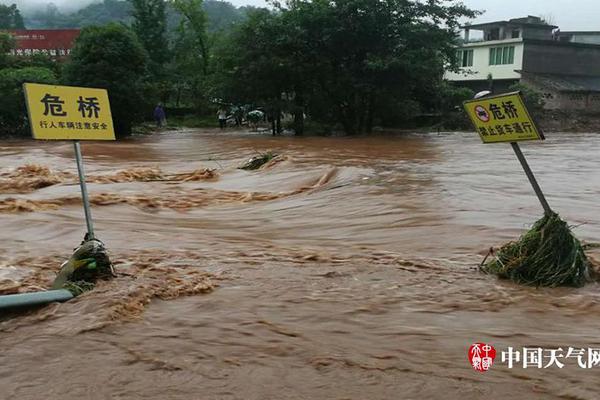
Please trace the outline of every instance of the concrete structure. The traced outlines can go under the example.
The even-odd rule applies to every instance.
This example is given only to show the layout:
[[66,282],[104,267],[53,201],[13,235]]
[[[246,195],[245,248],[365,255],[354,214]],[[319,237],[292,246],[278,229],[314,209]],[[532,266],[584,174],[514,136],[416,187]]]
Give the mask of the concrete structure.
[[558,32],[557,35],[559,41],[564,42],[578,43],[591,44],[595,44],[600,45],[600,31],[568,31],[566,32]]
[[[459,85],[469,87],[476,91],[491,89],[495,92],[507,91],[511,85],[519,82],[530,85],[542,93],[547,100],[546,108],[600,110],[600,32],[561,32],[555,26],[544,23],[539,17],[528,17],[496,22],[464,26],[464,39],[457,52],[459,72],[446,72],[445,78]],[[470,35],[473,30],[482,32],[481,38],[473,40]]]

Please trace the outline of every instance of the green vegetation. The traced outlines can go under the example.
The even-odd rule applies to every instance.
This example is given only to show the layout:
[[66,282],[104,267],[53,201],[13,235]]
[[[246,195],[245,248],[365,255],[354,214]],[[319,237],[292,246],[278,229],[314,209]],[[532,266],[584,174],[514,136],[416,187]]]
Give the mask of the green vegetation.
[[0,5],[0,29],[24,29],[24,22],[20,12],[15,4],[9,5]]
[[[412,0],[347,0],[336,2],[325,0],[296,0],[273,4],[275,9],[237,8],[228,3],[212,0],[106,0],[65,16],[51,4],[43,11],[27,16],[27,22],[37,27],[87,26],[77,41],[70,60],[64,67],[38,55],[25,61],[15,58],[4,62],[6,68],[42,67],[51,70],[58,81],[65,84],[108,88],[117,135],[121,137],[131,134],[134,124],[151,118],[153,106],[160,102],[166,106],[169,119],[183,110],[191,110],[196,116],[194,123],[209,117],[214,125],[216,108],[223,107],[245,114],[253,110],[261,110],[272,124],[274,132],[281,132],[285,125],[301,136],[307,127],[325,127],[319,131],[344,131],[348,134],[369,134],[374,126],[393,127],[404,126],[418,115],[444,115],[469,93],[443,83],[444,70],[455,65],[456,32],[461,18],[475,16],[474,12],[459,4],[448,4],[441,0],[424,2]],[[11,49],[10,38],[0,37],[0,47]],[[284,119],[283,114],[293,115],[291,122]]]
[[22,68],[6,68],[0,69],[0,97],[0,130],[4,135],[13,136],[28,136],[30,133],[23,89],[23,83],[27,82],[34,83],[38,83],[57,84],[57,78],[53,71],[47,68],[27,66]]
[[560,286],[569,286],[580,287],[590,280],[591,270],[589,261],[579,240],[575,238],[566,222],[562,221],[558,215],[553,213],[545,216],[535,223],[533,227],[516,242],[511,242],[502,247],[498,252],[496,258],[484,266],[483,270],[488,273],[495,274],[502,278],[526,285],[555,287]]
[[517,83],[511,86],[510,86],[509,90],[514,91],[520,91],[522,95],[524,101],[529,111],[534,114],[542,111],[545,105],[545,101],[542,93],[537,91],[529,86],[519,83]]
[[147,89],[144,85],[144,78],[147,73],[147,55],[136,36],[130,29],[118,24],[110,24],[102,27],[88,27],[83,29],[72,52],[70,61],[65,65],[63,83],[75,86],[87,86],[107,89],[111,100],[111,110],[117,135],[121,137],[131,134],[132,124],[141,121],[145,115],[150,113],[151,107],[145,94]]
[[[54,5],[50,3],[43,9],[25,15],[25,25],[30,29],[36,29],[79,28],[94,25],[102,25],[113,22],[123,23],[128,26],[134,21],[134,4],[129,0],[105,0],[101,2],[91,4],[73,13],[63,13]],[[208,17],[208,32],[216,32],[229,29],[233,25],[243,20],[247,11],[253,8],[249,7],[243,7],[237,8],[228,2],[216,0],[207,0],[202,6]],[[171,34],[176,29],[182,17],[168,1],[165,10],[168,29]]]
[[[208,95],[209,91],[207,83],[210,65],[210,39],[207,30],[208,23],[202,0],[173,0],[171,4],[182,17],[177,28],[173,48],[173,57],[170,70],[171,74],[171,88],[176,90],[172,93],[175,97],[175,102],[178,106],[182,101],[205,113],[209,105]],[[198,95],[202,93],[206,95]]]
[[442,82],[438,90],[440,102],[439,109],[441,113],[442,124],[444,129],[449,129],[453,130],[458,129],[472,129],[472,124],[463,107],[463,102],[474,98],[475,92],[468,88],[455,86],[447,82]]
[[303,128],[303,115],[307,114],[318,121],[339,125],[348,134],[369,133],[375,124],[385,125],[389,122],[398,123],[397,116],[404,120],[433,107],[439,102],[438,88],[441,83],[445,66],[454,62],[455,51],[454,47],[459,18],[474,16],[473,12],[460,5],[444,6],[440,1],[426,2],[351,0],[335,3],[325,0],[298,0],[289,2],[274,11],[260,10],[250,13],[248,19],[234,28],[232,32],[215,51],[216,74],[215,87],[218,97],[237,103],[261,104],[268,112],[278,116],[282,110],[294,113],[298,134]]
[[133,6],[133,18],[132,29],[135,33],[148,54],[153,69],[156,73],[160,73],[164,64],[169,59],[168,48],[168,44],[166,34],[167,29],[166,22],[166,3],[162,0],[130,0]]
[[9,52],[15,47],[15,39],[10,35],[4,32],[0,32],[0,68],[5,68],[10,66],[11,61],[9,56]]
[[278,155],[270,151],[269,152],[263,153],[253,157],[243,164],[239,169],[248,170],[257,170],[267,163],[273,159],[278,156]]
[[207,128],[205,127],[215,128],[219,127],[218,120],[212,115],[203,116],[197,115],[186,115],[184,116],[169,117],[168,122],[168,127],[171,128],[179,127],[192,128]]

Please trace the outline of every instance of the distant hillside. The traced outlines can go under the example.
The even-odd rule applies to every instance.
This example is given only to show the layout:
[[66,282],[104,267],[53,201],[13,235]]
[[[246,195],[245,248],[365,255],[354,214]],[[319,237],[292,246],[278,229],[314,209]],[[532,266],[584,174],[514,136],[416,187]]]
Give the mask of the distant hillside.
[[[28,29],[35,29],[77,28],[92,25],[101,25],[111,22],[121,22],[129,25],[132,20],[131,13],[132,9],[131,2],[124,0],[105,0],[101,3],[91,4],[73,13],[62,13],[54,4],[49,4],[44,10],[32,11],[24,15],[25,24]],[[242,7],[238,8],[227,2],[215,0],[205,0],[204,5],[209,22],[209,30],[213,32],[228,28],[233,24],[244,19],[249,7]],[[172,8],[168,7],[168,17],[169,27],[174,28],[178,23],[181,17]]]

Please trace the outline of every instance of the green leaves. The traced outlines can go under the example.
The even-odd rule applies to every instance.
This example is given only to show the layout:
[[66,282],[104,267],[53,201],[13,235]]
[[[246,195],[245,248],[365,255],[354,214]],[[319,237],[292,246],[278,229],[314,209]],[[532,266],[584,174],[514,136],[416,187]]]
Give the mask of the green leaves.
[[164,0],[129,0],[133,6],[133,14],[134,20],[132,24],[132,28],[149,55],[150,59],[153,64],[153,68],[158,72],[163,65],[170,58],[167,37],[166,10],[166,4]]
[[0,29],[23,29],[25,28],[22,16],[21,16],[20,12],[15,4],[9,6],[0,4]]
[[427,99],[431,97],[433,89],[441,84],[444,69],[454,56],[455,33],[460,18],[474,16],[473,12],[462,6],[448,5],[443,1],[433,0],[427,2],[403,0],[292,0],[277,5],[276,11],[261,10],[250,14],[247,20],[236,29],[216,54],[221,68],[219,80],[222,97],[235,101],[242,101],[260,104],[270,108],[293,108],[290,104],[281,103],[281,98],[292,97],[296,99],[293,109],[303,108],[315,119],[332,124],[340,124],[349,134],[369,132],[374,124],[385,124],[399,116],[410,118],[408,110],[414,113],[429,106]]
[[57,83],[57,78],[53,71],[46,68],[38,67],[25,67],[20,69],[14,68],[10,68],[0,69],[0,102],[0,131],[4,134],[14,136],[20,136],[25,137],[30,136],[30,132],[23,90],[22,86],[24,82],[55,84]]
[[136,36],[126,27],[116,24],[111,24],[101,27],[88,27],[83,29],[73,49],[70,61],[65,67],[63,81],[70,85],[103,88],[108,90],[111,103],[111,110],[118,136],[130,135],[132,123],[141,119],[148,107],[143,96],[143,79],[147,72],[147,55]]

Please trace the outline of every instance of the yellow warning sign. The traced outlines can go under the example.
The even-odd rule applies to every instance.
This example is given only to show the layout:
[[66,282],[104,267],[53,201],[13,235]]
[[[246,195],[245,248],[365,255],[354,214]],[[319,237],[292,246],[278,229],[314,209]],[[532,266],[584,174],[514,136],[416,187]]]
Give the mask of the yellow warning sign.
[[484,143],[513,142],[531,140],[544,140],[543,134],[537,127],[530,115],[519,92],[514,92],[505,94],[481,98],[464,102],[465,109],[481,138]]
[[32,132],[34,139],[55,140],[115,140],[115,136],[108,95],[107,91],[103,89],[35,84],[31,83],[24,83],[24,89]]

